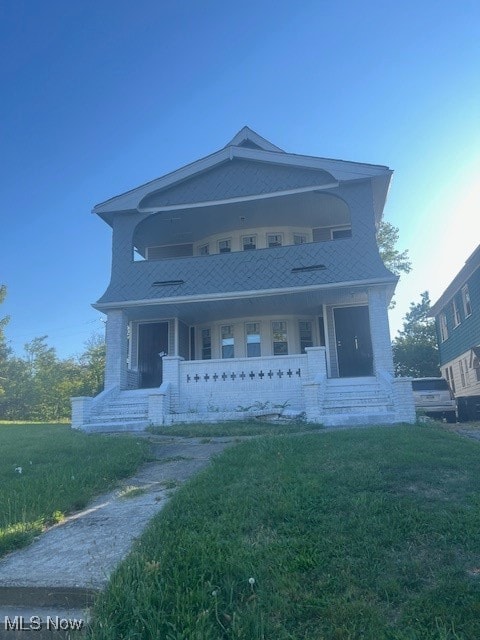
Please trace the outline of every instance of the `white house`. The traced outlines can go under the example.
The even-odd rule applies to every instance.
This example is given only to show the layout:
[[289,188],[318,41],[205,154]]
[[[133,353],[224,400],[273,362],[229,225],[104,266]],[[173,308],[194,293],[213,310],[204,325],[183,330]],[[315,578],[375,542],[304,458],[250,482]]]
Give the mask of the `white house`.
[[392,172],[388,167],[286,153],[245,126],[224,148],[160,178],[100,204],[93,209],[113,230],[111,283],[94,307],[107,315],[105,391],[95,398],[72,398],[72,426],[88,430],[142,429],[145,425],[238,418],[260,408],[273,413],[305,414],[307,420],[327,424],[412,422],[415,416],[409,380],[394,378],[387,309],[398,279],[382,263],[376,242],[376,229],[381,219]]

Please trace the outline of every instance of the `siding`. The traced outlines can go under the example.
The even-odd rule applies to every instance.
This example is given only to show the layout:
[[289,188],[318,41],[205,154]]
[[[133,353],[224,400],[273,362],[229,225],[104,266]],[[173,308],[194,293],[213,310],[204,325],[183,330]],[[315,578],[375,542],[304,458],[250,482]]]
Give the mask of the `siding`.
[[480,268],[477,269],[467,281],[471,301],[472,313],[469,317],[465,317],[461,292],[461,288],[454,296],[460,313],[461,322],[458,326],[454,328],[454,322],[452,306],[452,299],[442,308],[446,315],[448,332],[448,338],[442,343],[440,339],[439,324],[439,313],[436,317],[437,337],[439,345],[440,363],[442,367],[447,363],[456,359],[473,346],[480,344]]

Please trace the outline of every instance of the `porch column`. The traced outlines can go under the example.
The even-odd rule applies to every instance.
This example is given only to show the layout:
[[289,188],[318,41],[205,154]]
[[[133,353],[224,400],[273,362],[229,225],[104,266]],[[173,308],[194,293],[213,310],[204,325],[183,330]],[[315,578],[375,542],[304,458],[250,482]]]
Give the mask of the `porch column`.
[[105,389],[118,386],[122,389],[127,389],[127,317],[123,310],[119,309],[107,311],[106,334],[106,354],[105,377]]
[[372,288],[368,290],[368,298],[370,325],[375,375],[380,376],[392,377],[394,372],[393,360],[388,315],[388,307],[385,289],[379,288]]

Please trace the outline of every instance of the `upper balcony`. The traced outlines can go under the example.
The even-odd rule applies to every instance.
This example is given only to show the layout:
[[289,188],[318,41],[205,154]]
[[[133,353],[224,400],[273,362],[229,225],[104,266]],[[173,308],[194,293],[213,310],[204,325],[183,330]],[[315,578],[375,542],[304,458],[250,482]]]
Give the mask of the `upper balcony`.
[[346,238],[352,236],[352,224],[349,207],[343,200],[335,196],[317,191],[306,193],[239,202],[156,213],[141,221],[134,229],[132,239],[132,254],[135,260],[158,260],[248,251]]

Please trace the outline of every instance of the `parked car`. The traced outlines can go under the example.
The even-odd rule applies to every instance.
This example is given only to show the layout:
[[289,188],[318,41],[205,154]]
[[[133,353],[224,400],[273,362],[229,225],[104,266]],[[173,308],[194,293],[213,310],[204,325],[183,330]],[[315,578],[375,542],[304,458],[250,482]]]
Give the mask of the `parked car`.
[[445,419],[449,422],[456,422],[456,402],[447,381],[443,378],[439,377],[432,377],[428,378],[420,378],[412,380],[412,386],[415,405],[416,410],[420,410],[427,415],[439,419]]

